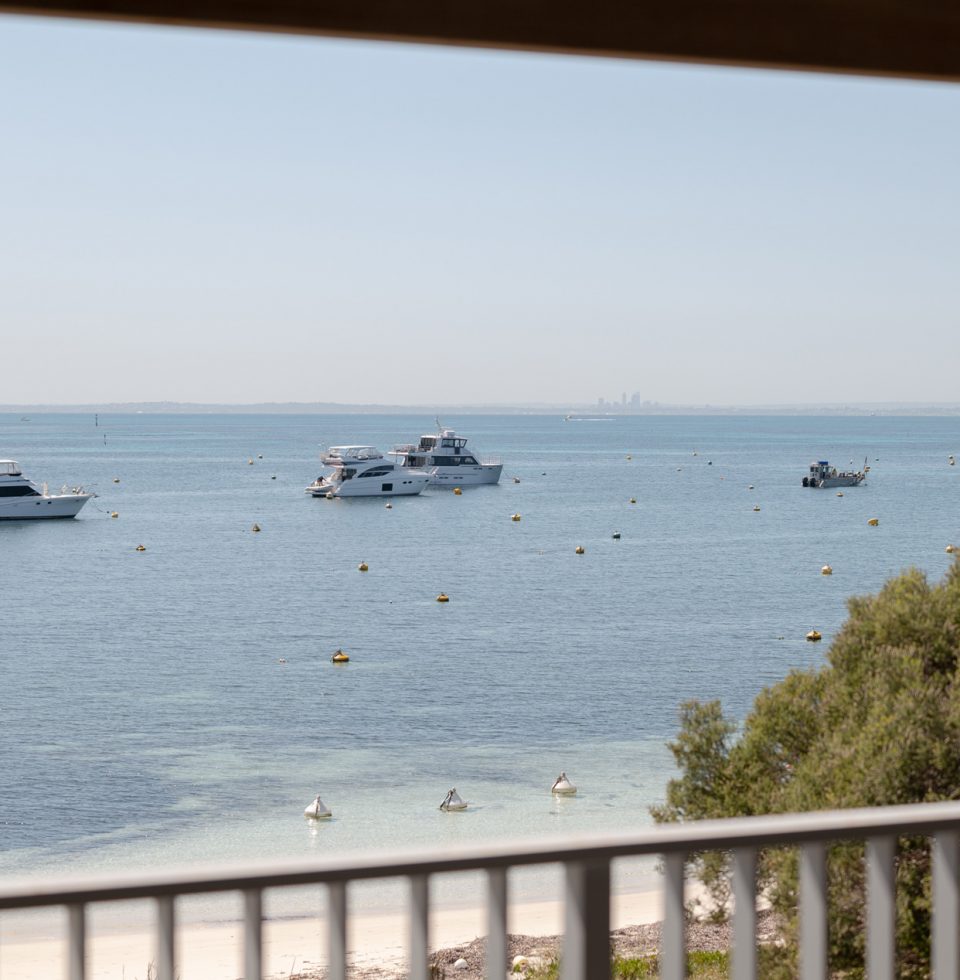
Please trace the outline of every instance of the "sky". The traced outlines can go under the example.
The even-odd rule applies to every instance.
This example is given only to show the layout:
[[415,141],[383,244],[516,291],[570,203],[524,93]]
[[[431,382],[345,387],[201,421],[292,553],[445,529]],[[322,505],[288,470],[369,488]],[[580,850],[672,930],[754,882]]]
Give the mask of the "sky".
[[323,401],[394,404],[590,403],[626,392],[666,404],[759,404],[960,400],[960,87],[941,84],[255,34],[86,23],[0,16],[0,401],[11,404],[170,400],[200,402]]

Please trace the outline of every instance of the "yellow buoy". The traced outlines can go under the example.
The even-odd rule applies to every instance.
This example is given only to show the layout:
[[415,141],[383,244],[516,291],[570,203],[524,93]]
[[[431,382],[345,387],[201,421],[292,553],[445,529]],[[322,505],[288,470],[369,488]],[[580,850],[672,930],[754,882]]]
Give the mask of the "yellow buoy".
[[252,459],[248,459],[248,465],[254,465],[254,460],[251,458]]
[[454,487],[453,490],[454,495],[461,495],[462,491],[460,487]]
[[145,552],[146,550],[145,546],[141,544],[137,546],[135,550],[138,552]]
[[879,518],[870,518],[867,522],[869,526],[878,526],[879,522]]
[[818,631],[812,630],[806,634],[806,640],[812,642],[819,642],[822,638],[822,634]]
[[521,519],[521,515],[518,511],[518,513],[514,513],[510,519],[514,522],[519,522]]
[[575,550],[576,555],[581,555],[585,553],[585,550],[583,546],[578,545]]
[[844,495],[842,491],[838,491],[836,494],[837,497],[843,497]]
[[957,547],[952,544],[948,544],[945,548],[945,552],[949,554],[953,554],[959,551],[958,550]]
[[833,574],[833,568],[829,565],[824,565],[821,569],[821,575],[828,576]]
[[251,528],[251,531],[255,533],[261,531],[261,527],[256,523],[254,523]]
[[445,603],[449,602],[449,598],[447,594],[441,593],[437,596],[436,601],[440,603]]
[[636,498],[632,497],[629,499],[629,503],[632,504],[636,504],[637,502]]
[[361,562],[358,566],[358,570],[361,572],[367,572],[369,567],[366,562]]
[[115,519],[119,517],[119,516],[118,512],[115,511],[111,512],[110,517]]
[[350,657],[338,648],[336,652],[332,655],[331,661],[336,664],[344,664],[349,662]]

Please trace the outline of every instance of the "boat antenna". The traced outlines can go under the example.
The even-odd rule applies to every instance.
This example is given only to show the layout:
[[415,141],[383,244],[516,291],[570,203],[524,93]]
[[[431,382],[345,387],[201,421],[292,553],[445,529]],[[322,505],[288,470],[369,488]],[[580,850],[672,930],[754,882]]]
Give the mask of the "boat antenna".
[[435,416],[435,420],[438,432],[439,431],[443,428],[442,427],[438,416]]

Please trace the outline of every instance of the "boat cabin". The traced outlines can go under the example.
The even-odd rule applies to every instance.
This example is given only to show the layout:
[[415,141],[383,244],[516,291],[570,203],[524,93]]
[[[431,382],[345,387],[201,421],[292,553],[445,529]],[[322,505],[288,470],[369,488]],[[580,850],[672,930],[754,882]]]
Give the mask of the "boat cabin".
[[477,458],[465,450],[468,439],[456,436],[454,430],[442,430],[439,434],[422,435],[417,446],[409,445],[396,447],[393,453],[404,457],[403,465],[412,468],[439,466],[444,467],[466,465],[479,466]]
[[444,430],[438,435],[425,435],[421,437],[418,447],[418,451],[427,452],[439,449],[451,450],[458,455],[463,450],[468,439],[455,437],[454,430]]
[[0,460],[0,497],[5,498],[16,497],[41,496],[40,492],[31,482],[24,478],[17,462],[10,460]]

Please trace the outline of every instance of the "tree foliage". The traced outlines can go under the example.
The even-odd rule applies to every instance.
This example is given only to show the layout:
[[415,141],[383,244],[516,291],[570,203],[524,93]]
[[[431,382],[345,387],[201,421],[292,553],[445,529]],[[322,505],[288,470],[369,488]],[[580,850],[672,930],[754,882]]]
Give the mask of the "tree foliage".
[[[960,562],[955,562],[941,583],[932,586],[920,571],[910,570],[887,583],[877,596],[851,598],[848,618],[829,651],[826,664],[818,670],[795,671],[759,695],[741,728],[724,717],[719,702],[684,704],[681,710],[681,730],[671,748],[682,774],[668,784],[665,804],[652,810],[658,822],[960,799]],[[839,844],[830,849],[829,874],[831,968],[840,975],[857,976],[862,971],[865,903],[863,845]],[[906,978],[929,976],[929,843],[923,839],[901,839],[897,859],[899,976]],[[788,945],[795,942],[798,858],[794,849],[765,852],[760,863],[760,883],[784,921]],[[721,905],[728,899],[724,855],[698,855],[698,872]]]

